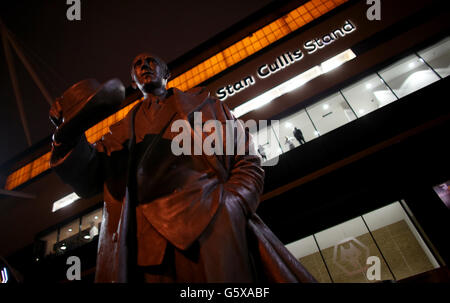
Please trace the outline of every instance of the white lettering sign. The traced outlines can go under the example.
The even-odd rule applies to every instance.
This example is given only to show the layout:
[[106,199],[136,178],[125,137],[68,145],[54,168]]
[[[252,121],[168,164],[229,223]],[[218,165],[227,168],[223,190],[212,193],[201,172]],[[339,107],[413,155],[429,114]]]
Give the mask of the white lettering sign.
[[342,27],[332,31],[331,32],[317,38],[311,39],[304,43],[302,48],[292,50],[288,51],[277,57],[270,63],[264,64],[258,67],[256,71],[257,78],[252,75],[249,75],[238,81],[233,84],[229,84],[220,88],[216,91],[216,95],[221,101],[225,101],[227,98],[236,94],[255,84],[257,79],[264,79],[302,60],[306,54],[312,54],[321,49],[331,44],[340,38],[342,38],[356,30],[355,25],[349,20],[347,20]]

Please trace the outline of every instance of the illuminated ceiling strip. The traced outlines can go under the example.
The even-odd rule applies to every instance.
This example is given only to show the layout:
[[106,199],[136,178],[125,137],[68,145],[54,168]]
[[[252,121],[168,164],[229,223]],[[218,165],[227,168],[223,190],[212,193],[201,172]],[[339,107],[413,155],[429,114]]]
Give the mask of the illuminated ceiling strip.
[[81,198],[75,193],[72,193],[64,197],[53,203],[53,205],[52,212],[56,212],[58,210],[71,204]]
[[[187,90],[207,80],[232,66],[259,51],[269,46],[290,33],[295,31],[339,6],[349,0],[311,0],[293,10],[269,24],[260,29],[222,51],[207,59],[168,82],[168,87],[176,87],[181,90]],[[121,120],[129,109],[128,105],[126,108],[120,110],[115,114],[100,122],[86,132],[87,140],[91,143],[95,142],[109,131],[109,126]],[[46,163],[31,175],[27,172],[22,175],[21,168],[9,175],[5,184],[5,189],[11,190],[17,187],[50,168],[48,160],[44,159]],[[46,156],[49,158],[49,152],[47,154],[33,161],[32,163],[41,160]]]
[[269,103],[275,99],[300,87],[321,75],[326,73],[355,58],[356,56],[351,49],[349,49],[325,61],[321,64],[316,66],[288,80],[277,86],[254,98],[236,107],[233,111],[236,118],[240,117]]

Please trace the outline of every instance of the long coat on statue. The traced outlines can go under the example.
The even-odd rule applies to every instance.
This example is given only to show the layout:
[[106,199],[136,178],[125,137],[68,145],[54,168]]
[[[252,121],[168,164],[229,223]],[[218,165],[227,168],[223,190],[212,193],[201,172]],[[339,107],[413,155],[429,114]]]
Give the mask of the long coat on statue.
[[[248,133],[223,103],[200,89],[183,92],[174,88],[168,98],[160,102],[155,96],[145,100],[132,109],[124,119],[110,127],[110,132],[92,146],[83,137],[71,151],[61,156],[57,147],[53,147],[51,165],[64,182],[70,184],[79,196],[88,197],[103,191],[104,201],[103,216],[98,248],[96,282],[125,282],[134,280],[130,277],[133,267],[153,267],[163,263],[171,246],[180,257],[176,259],[177,282],[314,282],[313,278],[287,250],[255,213],[263,187],[264,173]],[[189,155],[174,155],[172,145],[192,144],[187,149],[195,151],[195,144],[202,143],[211,137],[201,129],[207,120],[217,120],[223,126],[219,144],[224,153]],[[189,140],[179,140],[180,125],[191,125]],[[194,112],[202,114],[201,125],[195,125]],[[202,271],[200,275],[187,264],[201,265]],[[244,142],[245,154],[237,152],[239,142]],[[227,121],[234,121],[232,129],[226,129]],[[232,140],[226,140],[226,132],[233,132]],[[232,155],[225,152],[234,149]]]

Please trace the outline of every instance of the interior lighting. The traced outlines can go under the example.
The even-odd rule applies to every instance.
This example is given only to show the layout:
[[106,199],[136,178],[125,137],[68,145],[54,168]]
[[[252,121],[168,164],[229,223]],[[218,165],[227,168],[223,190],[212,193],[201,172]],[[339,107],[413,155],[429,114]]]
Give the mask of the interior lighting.
[[55,212],[60,209],[67,206],[81,198],[75,193],[72,193],[60,199],[53,203],[52,213],[53,212]]
[[335,69],[345,63],[355,58],[356,56],[352,50],[350,49],[349,49],[325,61],[321,64],[321,68],[323,73],[326,73],[330,71]]

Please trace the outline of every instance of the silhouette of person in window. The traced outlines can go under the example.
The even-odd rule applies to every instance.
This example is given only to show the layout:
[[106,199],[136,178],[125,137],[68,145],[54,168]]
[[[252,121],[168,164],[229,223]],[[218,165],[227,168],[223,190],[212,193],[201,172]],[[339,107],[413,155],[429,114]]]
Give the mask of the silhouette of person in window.
[[300,144],[302,144],[306,143],[302,132],[299,128],[295,127],[294,126],[293,134],[294,136]]

